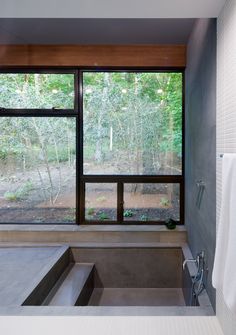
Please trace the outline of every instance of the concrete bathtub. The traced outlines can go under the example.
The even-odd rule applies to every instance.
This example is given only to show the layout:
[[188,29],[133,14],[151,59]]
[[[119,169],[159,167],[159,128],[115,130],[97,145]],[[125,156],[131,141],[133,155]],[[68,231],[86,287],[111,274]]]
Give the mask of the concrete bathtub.
[[[215,315],[205,289],[202,291],[197,300],[195,306],[190,306],[191,298],[192,277],[196,272],[196,266],[188,263],[184,271],[182,265],[184,260],[193,257],[186,243],[179,245],[173,245],[153,244],[149,246],[125,244],[117,246],[112,245],[100,246],[94,244],[83,246],[23,247],[0,248],[0,252],[6,256],[16,260],[18,268],[18,277],[10,279],[12,287],[9,286],[8,297],[9,303],[1,304],[0,315]],[[20,272],[24,265],[24,256],[27,261],[27,266],[31,271]],[[6,292],[8,283],[3,283]],[[34,263],[34,270],[29,266]],[[19,267],[19,258],[22,263]],[[14,295],[11,300],[10,294]]]
[[188,263],[184,271],[182,265],[185,258],[193,258],[187,244],[177,245],[166,245],[154,244],[149,246],[124,244],[119,246],[109,245],[104,246],[93,245],[64,247],[63,251],[55,262],[41,272],[37,283],[31,291],[18,307],[13,305],[11,309],[1,308],[1,314],[5,314],[4,309],[8,314],[39,315],[215,315],[205,289],[201,293],[196,302],[196,306],[190,306],[191,298],[192,277],[196,271],[195,265]]

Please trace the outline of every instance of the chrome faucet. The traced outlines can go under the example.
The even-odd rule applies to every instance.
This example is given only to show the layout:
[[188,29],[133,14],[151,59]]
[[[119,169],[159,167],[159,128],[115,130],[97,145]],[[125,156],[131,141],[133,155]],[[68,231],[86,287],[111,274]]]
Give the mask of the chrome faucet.
[[189,262],[193,262],[197,264],[198,263],[197,259],[186,259],[185,261],[184,259],[183,266],[183,270],[185,270],[186,264]]
[[204,288],[204,277],[208,269],[206,268],[205,251],[202,250],[197,254],[195,259],[188,259],[184,260],[183,265],[183,270],[185,269],[186,265],[188,262],[192,262],[196,264],[197,270],[196,274],[191,276],[192,280],[192,286],[190,300],[190,306],[196,306],[198,300],[198,296],[200,295]]
[[198,253],[195,259],[188,259],[184,260],[183,265],[183,271],[185,268],[187,263],[190,262],[194,262],[196,264],[198,272],[200,268],[200,266],[203,267],[204,263],[205,256],[205,252],[203,251],[202,251]]

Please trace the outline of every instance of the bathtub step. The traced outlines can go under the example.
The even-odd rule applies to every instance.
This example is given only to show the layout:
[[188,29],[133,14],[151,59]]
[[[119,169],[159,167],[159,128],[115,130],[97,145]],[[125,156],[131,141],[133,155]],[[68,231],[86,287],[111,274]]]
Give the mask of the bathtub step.
[[55,306],[72,306],[76,305],[79,306],[86,305],[90,298],[91,294],[93,290],[93,273],[94,263],[71,263],[66,269],[56,284],[53,288],[44,302],[44,305]]

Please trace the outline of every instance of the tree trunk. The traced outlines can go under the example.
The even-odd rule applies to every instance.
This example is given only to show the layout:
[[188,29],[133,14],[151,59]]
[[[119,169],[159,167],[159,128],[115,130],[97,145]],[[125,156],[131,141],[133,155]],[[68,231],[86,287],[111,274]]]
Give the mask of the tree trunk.
[[104,83],[103,90],[101,98],[102,101],[101,108],[99,108],[98,115],[97,131],[96,138],[95,160],[98,163],[102,163],[103,159],[102,141],[103,137],[103,124],[104,116],[106,112],[108,99],[108,92],[110,80],[109,79],[109,73],[105,73],[104,76]]

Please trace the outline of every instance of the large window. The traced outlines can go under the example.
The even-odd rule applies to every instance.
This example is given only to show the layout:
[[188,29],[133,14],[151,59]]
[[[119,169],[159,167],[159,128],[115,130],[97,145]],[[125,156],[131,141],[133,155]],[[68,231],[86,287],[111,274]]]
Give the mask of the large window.
[[171,218],[183,223],[183,71],[102,70],[63,69],[35,71],[5,71],[0,74],[0,223],[6,223],[119,224],[157,224]]

